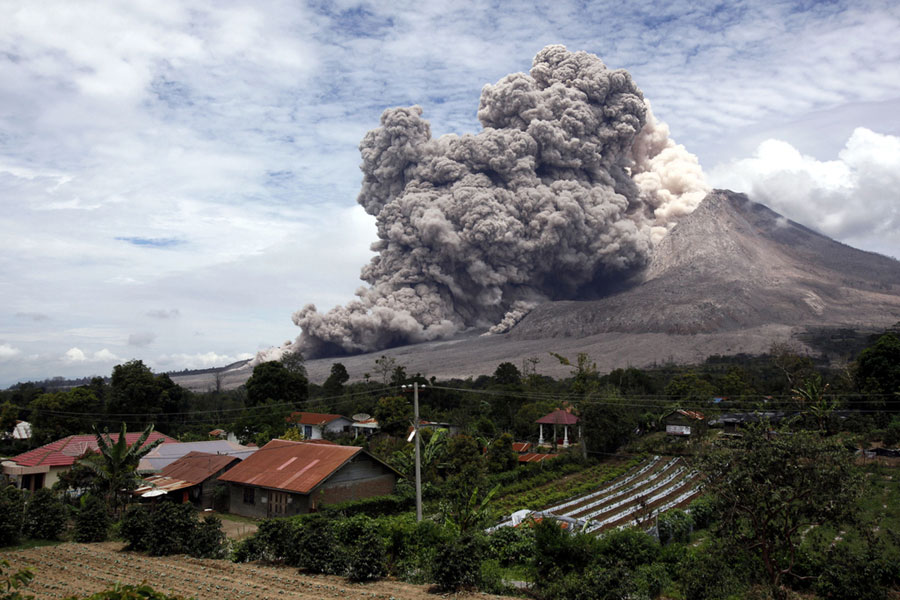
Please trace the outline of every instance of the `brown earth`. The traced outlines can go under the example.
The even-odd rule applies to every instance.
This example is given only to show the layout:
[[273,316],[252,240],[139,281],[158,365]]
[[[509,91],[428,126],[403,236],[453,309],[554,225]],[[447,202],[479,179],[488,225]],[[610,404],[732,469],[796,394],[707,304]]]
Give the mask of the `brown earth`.
[[26,590],[38,600],[64,598],[73,595],[81,597],[101,591],[115,584],[139,584],[146,582],[159,591],[205,600],[267,600],[275,598],[282,600],[305,600],[334,598],[415,600],[454,597],[475,599],[503,598],[484,594],[440,595],[429,593],[428,586],[415,585],[386,580],[368,584],[350,584],[343,578],[331,576],[307,576],[290,567],[266,566],[253,563],[236,564],[224,560],[198,559],[185,556],[151,557],[142,554],[121,551],[123,544],[114,542],[97,544],[67,543],[11,552],[2,557],[10,562],[13,569],[32,567],[36,576],[34,581]]

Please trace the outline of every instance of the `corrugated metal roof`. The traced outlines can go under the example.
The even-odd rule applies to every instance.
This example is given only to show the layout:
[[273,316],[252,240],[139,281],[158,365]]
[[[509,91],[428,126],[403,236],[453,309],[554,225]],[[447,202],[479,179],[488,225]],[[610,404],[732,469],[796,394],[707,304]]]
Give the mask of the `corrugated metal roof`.
[[532,449],[532,444],[528,442],[512,442],[512,450],[517,453],[523,453],[527,452]]
[[694,420],[704,420],[705,416],[701,413],[697,411],[694,411],[679,409],[674,411],[684,416]]
[[331,414],[304,412],[294,412],[286,419],[290,422],[305,425],[324,425],[338,419],[343,418],[350,421],[352,420],[337,414]]
[[541,462],[548,459],[557,458],[558,454],[527,453],[526,453],[518,456],[518,460],[520,463]]
[[191,442],[180,443],[176,445],[160,445],[141,459],[138,469],[142,471],[159,471],[178,459],[192,452],[203,452],[213,454],[222,454],[229,455],[244,459],[253,453],[256,449],[225,440],[213,440],[209,441]]
[[276,439],[269,442],[257,452],[219,477],[220,481],[291,491],[306,494],[330,476],[347,462],[363,450],[359,447],[289,441]]
[[[81,457],[89,452],[98,452],[96,437],[92,435],[74,435],[63,438],[16,456],[11,459],[19,465],[28,466],[46,465],[51,466],[71,466]],[[163,445],[180,444],[177,440],[154,430],[150,435],[144,445],[151,443],[158,439],[163,439]],[[126,434],[126,442],[130,445],[136,443],[143,432],[135,432]],[[118,441],[119,433],[108,434],[113,443]]]
[[561,409],[557,409],[534,422],[542,424],[571,425],[575,424],[579,421],[578,417],[571,413]]
[[174,478],[155,475],[144,479],[145,484],[137,488],[133,492],[134,495],[142,496],[154,491],[166,493],[190,487],[197,484],[195,483]]
[[175,479],[180,479],[195,484],[201,483],[219,471],[240,460],[241,459],[235,456],[214,454],[192,451],[168,465],[160,471],[159,475]]

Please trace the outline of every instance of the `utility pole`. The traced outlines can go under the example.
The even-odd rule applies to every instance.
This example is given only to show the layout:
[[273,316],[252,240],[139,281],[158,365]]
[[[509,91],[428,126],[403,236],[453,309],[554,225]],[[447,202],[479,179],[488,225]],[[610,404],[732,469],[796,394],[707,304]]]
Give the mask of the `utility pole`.
[[414,392],[414,422],[415,444],[415,470],[416,516],[417,522],[421,522],[423,518],[421,480],[421,468],[420,445],[419,426],[420,422],[419,415],[418,388],[418,382],[414,382],[413,386]]

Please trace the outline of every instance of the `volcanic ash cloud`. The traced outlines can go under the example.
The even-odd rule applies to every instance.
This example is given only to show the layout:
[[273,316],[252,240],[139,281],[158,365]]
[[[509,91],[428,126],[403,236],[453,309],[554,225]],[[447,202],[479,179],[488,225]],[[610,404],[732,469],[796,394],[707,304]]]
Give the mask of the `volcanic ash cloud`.
[[709,191],[696,158],[668,137],[668,128],[653,117],[649,105],[627,71],[608,69],[598,57],[584,52],[569,52],[562,46],[549,46],[536,54],[530,74],[514,73],[483,89],[477,115],[484,129],[479,133],[433,139],[420,107],[386,109],[380,127],[368,133],[360,144],[364,177],[358,201],[377,221],[378,241],[372,245],[377,254],[362,270],[362,279],[370,285],[357,291],[358,299],[322,314],[311,304],[292,315],[302,332],[295,345],[309,357],[370,351],[401,344],[437,339],[469,327],[492,327],[492,333],[508,329],[541,300],[588,298],[642,269],[657,242],[680,217],[691,212]]

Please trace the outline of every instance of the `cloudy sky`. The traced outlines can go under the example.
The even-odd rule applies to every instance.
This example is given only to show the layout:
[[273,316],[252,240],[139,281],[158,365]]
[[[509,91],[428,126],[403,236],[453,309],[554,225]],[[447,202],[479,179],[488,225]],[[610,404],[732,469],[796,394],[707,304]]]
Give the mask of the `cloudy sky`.
[[374,221],[354,203],[360,182],[358,143],[388,106],[420,104],[436,135],[478,131],[476,113],[481,87],[512,72],[528,70],[535,53],[551,42],[597,54],[611,67],[627,68],[675,139],[697,154],[712,184],[745,192],[790,217],[852,245],[900,258],[900,8],[893,2],[536,2],[208,2],[0,1],[0,386],[51,376],[108,375],[116,363],[139,357],[157,371],[223,365],[297,336],[290,314],[309,301],[324,309],[350,300],[375,235]]

